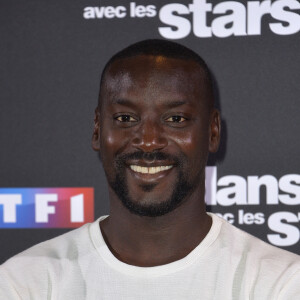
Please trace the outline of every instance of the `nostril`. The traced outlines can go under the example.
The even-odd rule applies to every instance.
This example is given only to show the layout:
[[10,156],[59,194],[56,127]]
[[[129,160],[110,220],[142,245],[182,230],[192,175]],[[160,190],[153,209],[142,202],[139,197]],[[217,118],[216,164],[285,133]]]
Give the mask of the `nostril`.
[[137,145],[141,144],[141,142],[140,138],[136,137],[132,139],[132,143],[133,145]]

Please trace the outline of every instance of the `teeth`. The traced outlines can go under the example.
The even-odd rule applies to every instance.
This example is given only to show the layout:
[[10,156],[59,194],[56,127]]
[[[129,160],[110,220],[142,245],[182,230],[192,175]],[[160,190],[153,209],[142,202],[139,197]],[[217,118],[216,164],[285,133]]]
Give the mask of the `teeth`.
[[144,167],[141,167],[141,173],[145,174],[148,173],[148,168]]
[[147,168],[149,167],[143,167],[135,165],[130,165],[130,167],[133,171],[144,174],[153,174],[170,169],[173,166],[161,166],[153,167]]

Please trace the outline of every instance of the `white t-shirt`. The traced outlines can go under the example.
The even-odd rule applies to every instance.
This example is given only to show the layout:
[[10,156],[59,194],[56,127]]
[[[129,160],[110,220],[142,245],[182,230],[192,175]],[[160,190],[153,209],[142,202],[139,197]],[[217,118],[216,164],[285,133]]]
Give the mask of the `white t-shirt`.
[[287,300],[300,299],[300,260],[299,256],[271,246],[240,230],[215,215],[211,214],[213,221],[212,227],[203,241],[190,253],[182,259],[165,265],[153,267],[139,267],[126,264],[114,257],[105,243],[99,227],[99,222],[103,217],[92,223],[53,239],[37,245],[21,253],[9,260],[0,267],[0,299],[28,299],[32,300],[55,299],[67,300],[98,299],[120,300],[131,299],[155,300],[194,299],[231,299],[248,299],[269,300],[282,299]]

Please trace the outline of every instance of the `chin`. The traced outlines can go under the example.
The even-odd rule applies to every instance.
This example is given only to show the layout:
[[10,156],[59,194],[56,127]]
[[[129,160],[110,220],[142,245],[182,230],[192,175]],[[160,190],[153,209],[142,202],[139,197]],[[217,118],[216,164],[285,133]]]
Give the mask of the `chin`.
[[138,196],[132,197],[130,193],[123,193],[118,195],[120,200],[125,207],[132,213],[139,216],[156,217],[162,216],[174,210],[181,205],[184,200],[191,190],[193,188],[186,184],[176,185],[176,188],[169,187],[171,188],[168,190],[173,192],[166,196],[166,192],[155,191],[155,186],[148,185],[141,187],[142,191]]
[[174,210],[179,206],[195,187],[186,177],[183,172],[179,171],[177,174],[170,177],[171,180],[157,180],[154,182],[142,182],[142,180],[132,180],[131,176],[129,181],[128,179],[128,175],[125,170],[116,173],[114,180],[108,182],[110,186],[123,205],[132,213],[136,215],[142,216],[155,217],[162,216]]
[[132,213],[136,215],[148,217],[157,217],[162,216],[172,211],[177,208],[180,204],[180,201],[179,203],[175,203],[167,200],[166,201],[162,201],[158,203],[152,203],[156,201],[149,201],[149,199],[144,202],[148,202],[148,204],[145,204],[133,201],[122,201],[123,205]]

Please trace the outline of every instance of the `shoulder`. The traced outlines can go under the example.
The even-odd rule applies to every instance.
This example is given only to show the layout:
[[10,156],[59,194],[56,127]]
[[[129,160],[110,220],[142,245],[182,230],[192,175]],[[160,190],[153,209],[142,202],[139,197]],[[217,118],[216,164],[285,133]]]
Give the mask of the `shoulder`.
[[76,268],[78,268],[78,262],[89,255],[93,255],[94,248],[90,236],[89,230],[90,224],[86,224],[79,228],[57,237],[34,246],[24,251],[13,257],[0,266],[0,295],[6,289],[6,293],[11,292],[25,294],[31,289],[36,293],[39,293],[37,297],[44,297],[43,293],[49,291],[49,284],[54,285],[50,288],[56,289],[62,280],[64,275],[70,273],[76,273]]
[[89,240],[89,236],[88,231],[89,224],[86,224],[81,227],[44,242],[42,242],[20,253],[6,261],[2,266],[7,267],[16,263],[25,263],[26,261],[37,260],[60,260],[66,258],[68,258],[74,254],[74,251],[79,251],[84,249],[85,242]]
[[[248,256],[252,257],[253,260],[268,260],[269,262],[274,261],[274,264],[283,264],[295,263],[298,267],[300,263],[300,256],[282,249],[278,248],[267,243],[236,227],[229,223],[223,219],[213,214],[209,214],[212,216],[214,222],[221,223],[218,239],[226,248],[230,248],[236,255],[244,253]],[[280,260],[277,259],[280,257]]]
[[248,255],[252,256],[256,259],[265,259],[277,261],[279,256],[282,263],[296,262],[296,264],[300,263],[300,256],[296,254],[290,252],[276,247],[267,243],[240,229],[229,223],[223,219],[213,214],[210,214],[215,222],[221,223],[220,229],[219,238],[222,242],[237,253],[242,253],[246,251]]
[[300,288],[299,284],[300,278],[300,256],[282,249],[275,247],[243,231],[230,224],[226,221],[215,215],[211,214],[214,222],[221,223],[218,237],[216,241],[215,251],[222,253],[230,262],[230,267],[234,270],[235,274],[242,274],[247,280],[251,284],[255,285],[258,290],[277,289],[277,294],[284,293],[290,293],[297,290],[297,293],[300,293]]

